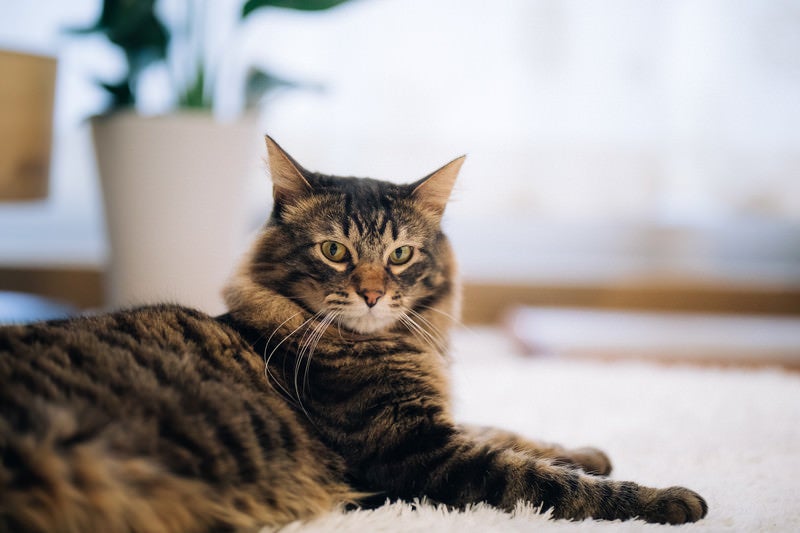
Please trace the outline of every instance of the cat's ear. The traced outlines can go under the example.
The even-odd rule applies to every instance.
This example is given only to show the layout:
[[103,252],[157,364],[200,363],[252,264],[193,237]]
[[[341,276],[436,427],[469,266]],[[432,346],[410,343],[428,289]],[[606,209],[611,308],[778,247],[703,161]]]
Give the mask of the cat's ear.
[[412,197],[425,208],[438,216],[443,214],[460,169],[466,157],[465,155],[455,159],[421,180],[413,184],[413,188]]
[[268,155],[268,163],[273,186],[273,196],[276,202],[291,202],[310,193],[313,188],[304,176],[300,166],[269,136],[265,136]]

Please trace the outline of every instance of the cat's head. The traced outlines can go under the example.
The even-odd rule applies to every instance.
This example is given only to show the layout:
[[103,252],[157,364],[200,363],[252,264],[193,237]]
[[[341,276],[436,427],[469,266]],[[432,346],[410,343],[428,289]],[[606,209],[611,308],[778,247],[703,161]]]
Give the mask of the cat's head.
[[[239,274],[251,293],[263,288],[279,293],[309,313],[357,333],[377,333],[400,327],[414,327],[409,320],[419,323],[419,316],[431,308],[447,313],[454,313],[455,263],[448,243],[439,226],[452,188],[464,158],[458,158],[419,181],[402,185],[366,178],[335,177],[305,170],[267,136],[268,160],[273,183],[274,207],[270,218]],[[244,304],[242,291],[228,290],[228,299],[232,309]]]

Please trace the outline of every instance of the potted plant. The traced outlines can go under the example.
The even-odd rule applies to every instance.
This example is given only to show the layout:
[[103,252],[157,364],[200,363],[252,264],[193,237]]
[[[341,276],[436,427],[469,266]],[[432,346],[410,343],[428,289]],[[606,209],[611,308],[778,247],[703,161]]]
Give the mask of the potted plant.
[[[100,33],[123,51],[127,69],[121,79],[100,83],[110,96],[107,111],[91,120],[103,196],[110,248],[106,302],[111,307],[156,301],[170,300],[216,313],[224,309],[220,291],[235,262],[247,233],[247,213],[244,207],[247,191],[246,174],[258,162],[256,151],[259,141],[252,112],[235,121],[220,124],[214,118],[216,58],[207,57],[203,45],[207,1],[186,0],[180,22],[160,19],[156,0],[104,0],[97,23],[76,33]],[[147,70],[161,67],[170,72],[172,110],[158,116],[143,116],[136,111]],[[267,7],[312,11],[328,9],[348,0],[246,0],[241,11],[242,20]],[[258,69],[250,69],[246,83],[246,104],[255,105],[263,94],[273,88],[294,84]]]

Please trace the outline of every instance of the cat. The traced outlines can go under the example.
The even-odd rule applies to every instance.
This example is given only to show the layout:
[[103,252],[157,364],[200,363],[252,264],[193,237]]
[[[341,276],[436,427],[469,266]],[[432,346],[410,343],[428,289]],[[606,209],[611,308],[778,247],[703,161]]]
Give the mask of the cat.
[[459,289],[453,252],[439,225],[464,157],[411,184],[399,185],[367,178],[335,177],[305,170],[268,136],[267,157],[273,184],[274,205],[270,217],[224,291],[229,312],[216,318],[178,305],[164,304],[0,329],[0,531],[65,532],[90,531],[172,532],[254,530],[263,525],[277,526],[339,508],[422,498],[458,509],[480,501],[508,511],[524,500],[557,518],[632,519],[676,525],[705,517],[708,505],[697,493],[682,487],[656,489],[606,478],[612,467],[605,453],[593,448],[570,449],[531,441],[509,432],[456,424],[450,413],[447,373],[448,331],[459,311]]

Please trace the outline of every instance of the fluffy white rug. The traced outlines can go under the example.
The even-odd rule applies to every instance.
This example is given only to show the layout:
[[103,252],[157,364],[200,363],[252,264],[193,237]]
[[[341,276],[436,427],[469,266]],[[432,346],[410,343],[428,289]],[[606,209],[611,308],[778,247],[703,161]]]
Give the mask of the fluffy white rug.
[[[699,522],[678,527],[699,532],[740,531],[781,532],[800,531],[800,375],[773,370],[751,371],[652,366],[641,363],[598,363],[566,361],[557,357],[526,359],[514,354],[514,346],[491,329],[459,333],[455,343],[453,373],[457,412],[459,420],[505,427],[530,436],[574,446],[592,444],[607,450],[614,465],[613,478],[631,480],[652,486],[685,485],[705,496],[710,508],[708,516]],[[451,532],[455,533],[501,531],[638,531],[675,526],[648,525],[642,522],[554,521],[522,505],[515,514],[505,514],[481,505],[464,512],[451,512],[426,504],[391,504],[375,510],[328,514],[310,522],[289,524],[280,532]]]

